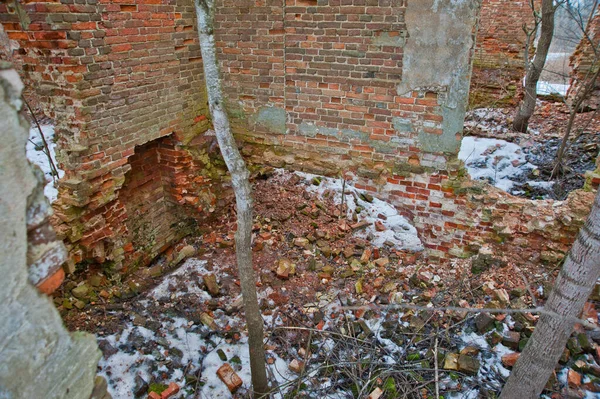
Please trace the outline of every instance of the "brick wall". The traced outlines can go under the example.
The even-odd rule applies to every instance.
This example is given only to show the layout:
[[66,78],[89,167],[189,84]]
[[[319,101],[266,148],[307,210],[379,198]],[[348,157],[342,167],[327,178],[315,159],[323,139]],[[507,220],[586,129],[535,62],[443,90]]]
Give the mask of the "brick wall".
[[59,187],[59,200],[54,204],[56,229],[65,240],[72,255],[71,264],[90,258],[120,267],[126,257],[125,250],[136,251],[131,245],[132,233],[126,205],[119,198],[121,189],[132,166],[128,159],[134,155],[136,147],[166,136],[173,136],[171,152],[185,151],[187,143],[196,142],[195,155],[168,154],[186,161],[181,166],[168,165],[184,177],[173,180],[182,184],[177,190],[187,192],[174,201],[187,206],[200,217],[207,214],[208,206],[201,206],[199,202],[212,199],[206,192],[211,180],[187,176],[194,161],[194,176],[205,169],[209,160],[205,155],[211,139],[197,139],[209,127],[201,59],[195,28],[195,16],[192,2],[180,0],[54,0],[22,3],[19,9],[5,3],[0,3],[0,19],[9,47],[4,46],[2,56],[11,59],[18,68],[28,87],[35,89],[35,95],[46,115],[55,121],[59,152],[59,165],[67,173]]
[[274,1],[223,2],[217,13],[218,26],[216,33],[226,93],[229,99],[229,108],[238,132],[249,142],[296,148],[300,151],[334,155],[349,164],[358,157],[369,163],[391,159],[405,163],[407,168],[444,165],[444,155],[425,155],[417,145],[419,134],[441,135],[442,109],[436,92],[427,89],[398,93],[397,87],[402,78],[403,50],[407,33],[404,18],[407,3],[403,0],[303,1]]
[[[600,53],[600,11],[593,19],[587,29],[586,33],[577,47],[570,60],[570,65],[572,69],[572,73],[569,90],[567,94],[567,99],[572,102],[579,96],[583,95],[587,86],[592,80],[594,75],[600,67],[600,58],[595,54]],[[593,88],[584,102],[582,106],[596,111],[600,106],[600,80],[596,79]]]
[[[429,84],[421,84],[408,91],[401,90],[406,81],[414,80],[415,69],[407,68],[407,58],[424,68],[433,68],[440,76],[460,66],[441,62],[436,58],[430,63],[417,61],[430,52],[441,58],[446,49],[410,48],[411,27],[407,21],[431,19],[436,24],[435,16],[420,14],[421,9],[411,11],[405,2],[371,1],[296,1],[289,0],[282,9],[279,2],[245,2],[240,11],[235,3],[227,3],[219,10],[217,35],[221,64],[232,117],[237,134],[244,142],[243,153],[250,162],[337,176],[343,172],[356,186],[392,203],[417,227],[431,260],[470,255],[489,242],[532,247],[539,254],[564,254],[586,215],[585,204],[573,200],[557,207],[550,202],[529,201],[513,197],[483,184],[471,182],[454,154],[461,135],[450,134],[448,106],[457,94],[428,75]],[[512,67],[522,64],[522,53],[509,45],[513,37],[502,44],[513,61]],[[520,2],[510,10],[503,10],[506,18],[511,18],[525,6],[526,2]],[[546,215],[546,221],[538,225],[532,217],[536,214]],[[436,145],[439,137],[451,138],[455,141],[441,141],[448,146]],[[487,41],[488,49],[498,48],[502,43]],[[504,56],[490,50],[488,58]],[[459,59],[460,51],[453,51],[454,59]],[[577,217],[560,219],[566,213]],[[439,29],[452,29],[442,25]]]
[[476,107],[481,106],[511,104],[524,75],[524,53],[527,37],[523,30],[524,24],[530,31],[534,25],[534,19],[529,1],[497,0],[483,0],[477,34],[477,43],[473,61],[474,65],[472,84],[471,105]]
[[[488,240],[512,240],[501,235],[505,219],[524,206],[519,200],[470,182],[456,156],[460,142],[473,55],[477,2],[381,0],[224,0],[218,3],[216,37],[230,116],[244,154],[250,162],[332,175],[345,174],[358,186],[394,203],[416,226],[432,259],[468,255]],[[23,75],[48,95],[47,110],[57,121],[62,165],[69,171],[61,184],[59,202],[55,205],[58,229],[69,245],[74,261],[93,259],[113,265],[143,263],[179,233],[165,229],[171,220],[160,216],[174,209],[178,220],[204,216],[215,206],[215,185],[221,175],[213,153],[212,137],[202,134],[208,126],[200,58],[191,2],[159,0],[127,0],[73,5],[63,0],[59,3],[30,3],[25,6],[35,21],[24,31],[12,13],[1,14],[6,32],[17,44],[17,58],[23,61]],[[547,250],[564,250],[565,243],[553,236],[540,244]],[[168,239],[147,244],[135,232],[148,232]],[[570,235],[574,226],[558,221],[552,230]],[[520,215],[519,224],[527,225],[532,215]]]

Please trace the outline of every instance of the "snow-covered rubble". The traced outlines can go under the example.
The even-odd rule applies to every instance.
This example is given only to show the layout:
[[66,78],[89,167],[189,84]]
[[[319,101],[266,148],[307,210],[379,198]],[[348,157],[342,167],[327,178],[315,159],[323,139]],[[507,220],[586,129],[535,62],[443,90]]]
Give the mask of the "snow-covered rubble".
[[[226,340],[203,325],[198,325],[191,320],[171,314],[168,310],[158,315],[151,310],[153,302],[160,300],[171,300],[188,294],[200,303],[212,298],[207,292],[199,288],[197,283],[188,277],[193,273],[206,274],[206,262],[196,259],[188,259],[177,271],[165,277],[161,283],[136,303],[145,309],[139,312],[141,317],[154,319],[159,322],[159,326],[143,326],[133,317],[122,332],[99,338],[104,355],[99,364],[99,374],[105,377],[108,382],[109,391],[114,398],[134,398],[134,392],[141,382],[140,377],[147,382],[164,373],[170,382],[174,382],[184,389],[173,398],[185,398],[191,394],[189,380],[190,375],[200,375],[197,385],[201,398],[233,398],[225,384],[219,379],[216,372],[224,363],[229,363],[243,381],[243,388],[249,389],[251,382],[248,341],[243,335],[239,340]],[[296,378],[283,360],[272,351],[267,351],[267,356],[273,360],[268,366],[269,375],[281,385]],[[236,317],[227,315],[220,308],[214,311],[215,323],[224,331],[229,326],[243,327],[243,322]],[[227,276],[223,271],[219,271],[219,277]],[[283,397],[275,393],[274,398]],[[222,359],[223,354],[227,360]]]
[[[56,201],[58,191],[54,183],[54,178],[50,164],[44,148],[42,139],[37,126],[30,128],[29,139],[26,146],[26,154],[30,162],[40,167],[43,172],[47,183],[43,192],[50,202]],[[64,177],[64,172],[58,168],[55,151],[56,145],[54,135],[54,126],[50,125],[40,125],[41,129],[49,148],[52,159],[58,170],[58,179]]]
[[[476,180],[484,180],[497,187],[512,194],[519,194],[519,191],[512,189],[516,182],[522,182],[524,178],[537,168],[536,166],[527,161],[527,157],[519,145],[502,140],[474,137],[464,137],[462,143],[458,158],[464,162],[470,176]],[[551,187],[552,183],[528,181],[527,183],[531,185],[546,188]]]
[[[342,203],[342,189],[344,189],[344,201],[347,207],[347,215],[350,219],[356,211],[358,218],[358,222],[364,222],[367,226],[354,234],[358,237],[368,238],[373,246],[381,247],[386,243],[399,250],[422,251],[424,247],[418,236],[417,230],[402,216],[398,212],[396,208],[389,203],[373,197],[365,191],[357,188],[347,181],[344,188],[342,180],[319,176],[307,173],[295,172],[298,176],[304,177],[307,191],[317,193],[321,198],[328,193],[337,205]],[[382,231],[378,231],[374,222],[379,222],[386,228]],[[317,177],[321,182],[318,186],[310,183]]]

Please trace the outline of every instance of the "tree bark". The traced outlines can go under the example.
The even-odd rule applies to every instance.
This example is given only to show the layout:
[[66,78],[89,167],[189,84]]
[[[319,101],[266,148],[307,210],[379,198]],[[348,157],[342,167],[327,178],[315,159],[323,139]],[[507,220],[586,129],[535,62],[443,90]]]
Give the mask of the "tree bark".
[[255,277],[252,264],[251,238],[252,222],[252,197],[248,171],[230,129],[228,117],[224,109],[221,82],[219,75],[214,34],[214,20],[215,0],[195,0],[199,36],[210,109],[214,128],[221,152],[230,173],[235,194],[237,209],[236,254],[246,319],[248,328],[250,360],[253,389],[257,398],[265,397],[268,391],[268,381],[266,376],[263,325],[257,298]]
[[557,363],[573,330],[574,324],[600,275],[600,192],[596,197],[590,214],[585,224],[580,231],[578,237],[569,253],[544,309],[552,314],[542,314],[532,335],[516,364],[501,394],[500,399],[521,399],[538,398],[542,391]]
[[542,0],[542,10],[541,33],[540,37],[534,58],[528,69],[525,80],[524,97],[513,122],[513,129],[517,131],[525,133],[528,127],[528,123],[535,109],[537,96],[537,85],[545,64],[554,33],[554,26],[555,8],[552,0]]

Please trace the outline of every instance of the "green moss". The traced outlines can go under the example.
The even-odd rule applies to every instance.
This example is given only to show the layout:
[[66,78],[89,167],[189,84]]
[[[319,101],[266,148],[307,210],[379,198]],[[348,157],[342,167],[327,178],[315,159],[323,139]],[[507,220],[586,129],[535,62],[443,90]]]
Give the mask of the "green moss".
[[168,385],[163,384],[159,383],[151,383],[149,386],[148,392],[154,392],[160,394],[168,388]]

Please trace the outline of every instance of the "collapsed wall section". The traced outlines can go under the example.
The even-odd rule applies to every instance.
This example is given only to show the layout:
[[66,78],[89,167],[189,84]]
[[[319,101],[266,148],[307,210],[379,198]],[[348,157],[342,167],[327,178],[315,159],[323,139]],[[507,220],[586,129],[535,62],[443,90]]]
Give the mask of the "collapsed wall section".
[[[50,270],[64,262],[65,253],[55,249],[63,246],[53,240],[52,229],[47,226],[49,205],[43,195],[43,183],[37,179],[26,159],[25,152],[28,125],[18,113],[22,107],[21,93],[23,86],[16,72],[5,63],[0,62],[0,130],[2,140],[0,151],[0,221],[3,227],[0,232],[0,248],[2,255],[0,266],[3,282],[0,292],[2,323],[0,327],[1,344],[0,349],[0,398],[65,398],[88,399],[92,395],[97,364],[101,354],[92,335],[81,333],[69,334],[62,324],[61,317],[49,298],[41,294],[31,283],[32,277],[27,270],[27,266],[41,267],[43,262]],[[96,392],[98,398],[110,398],[104,388],[104,392]]]
[[[59,163],[65,174],[59,185],[59,200],[53,204],[58,235],[66,241],[70,251],[70,271],[77,262],[94,261],[119,269],[142,256],[146,249],[134,244],[132,228],[135,224],[120,193],[132,168],[130,160],[137,147],[170,136],[171,145],[156,168],[165,168],[159,174],[170,174],[169,189],[160,194],[163,200],[188,209],[177,216],[202,219],[214,205],[210,178],[199,174],[211,166],[207,155],[212,139],[201,136],[209,126],[200,52],[195,29],[195,16],[192,2],[184,1],[135,0],[127,1],[89,0],[82,1],[56,0],[8,4],[0,3],[0,18],[4,32],[3,56],[15,64],[47,116],[55,122]],[[175,226],[167,212],[155,214],[154,224]],[[173,231],[158,238],[157,247],[169,246],[172,237],[182,235]],[[193,151],[186,151],[191,142],[197,148]]]
[[[234,3],[219,10],[217,35],[222,70],[236,134],[244,141],[243,153],[251,162],[330,175],[343,175],[357,186],[393,203],[417,228],[431,260],[470,255],[489,242],[532,247],[547,258],[565,253],[585,216],[585,203],[573,199],[557,206],[551,202],[528,201],[510,196],[484,184],[471,182],[457,158],[469,89],[470,63],[474,57],[474,37],[479,3],[475,1],[313,1],[288,0],[282,7],[280,2],[245,2],[243,12],[237,12]],[[500,51],[486,50],[488,63],[495,56],[499,61],[507,51],[512,61],[503,60],[514,68],[522,62],[522,50],[507,45]],[[537,211],[544,215],[544,223],[532,221]],[[520,2],[516,12],[522,17],[524,2]],[[272,63],[261,63],[259,53],[269,59]]]
[[[416,226],[431,260],[470,255],[487,242],[515,243],[527,235],[539,237],[539,252],[565,253],[582,218],[566,217],[579,201],[540,205],[547,218],[542,227],[532,221],[538,204],[511,197],[484,184],[471,182],[457,157],[468,96],[480,0],[225,0],[217,2],[216,37],[227,107],[244,155],[254,165],[266,165],[348,177],[354,184],[392,202]],[[59,202],[55,205],[59,235],[68,243],[72,262],[93,260],[116,268],[143,264],[188,230],[190,220],[207,216],[214,207],[221,177],[221,164],[214,162],[214,137],[204,134],[209,125],[192,1],[176,0],[86,1],[85,6],[60,3],[28,3],[24,7],[33,20],[26,29],[14,12],[0,15],[16,59],[23,61],[23,75],[48,95],[48,111],[57,121],[61,162],[68,172],[61,184]],[[506,50],[517,60],[520,53],[515,49]],[[144,241],[147,234],[159,239]]]
[[[525,74],[525,52],[529,40],[529,49],[533,55],[535,36],[528,37],[525,31],[531,32],[535,25],[534,16],[530,1],[496,0],[482,0],[480,17],[478,26],[475,53],[473,59],[473,74],[470,104],[475,107],[482,106],[505,105],[511,103],[520,85],[520,81]],[[534,7],[539,7],[540,1],[533,1]]]

